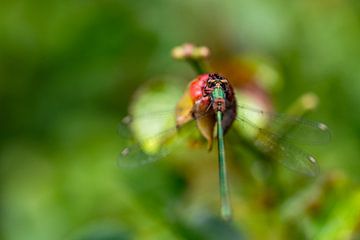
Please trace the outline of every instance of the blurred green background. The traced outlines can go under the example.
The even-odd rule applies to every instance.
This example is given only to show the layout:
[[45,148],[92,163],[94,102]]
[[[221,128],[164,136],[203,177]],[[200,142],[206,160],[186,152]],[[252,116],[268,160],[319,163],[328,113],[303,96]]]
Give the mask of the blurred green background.
[[[107,0],[101,1],[49,1],[1,0],[0,5],[0,99],[1,239],[15,240],[30,239],[293,239],[360,239],[360,96],[360,2],[356,0],[317,0],[287,1],[283,0],[171,1],[160,0],[146,1]],[[283,87],[272,96],[278,111],[282,111],[305,92],[312,91],[320,97],[319,107],[310,117],[327,123],[332,131],[332,140],[328,145],[305,148],[318,156],[321,172],[317,179],[310,179],[284,170],[275,186],[272,182],[251,176],[250,164],[230,163],[230,179],[233,195],[234,223],[226,224],[218,217],[219,207],[216,156],[205,157],[206,150],[189,154],[181,165],[170,158],[134,171],[125,171],[116,167],[116,159],[121,149],[117,126],[131,101],[133,92],[145,82],[157,76],[171,79],[176,78],[185,84],[196,75],[186,64],[173,61],[170,55],[171,48],[185,42],[192,42],[210,47],[213,60],[234,56],[256,55],[269,60],[283,80]]]

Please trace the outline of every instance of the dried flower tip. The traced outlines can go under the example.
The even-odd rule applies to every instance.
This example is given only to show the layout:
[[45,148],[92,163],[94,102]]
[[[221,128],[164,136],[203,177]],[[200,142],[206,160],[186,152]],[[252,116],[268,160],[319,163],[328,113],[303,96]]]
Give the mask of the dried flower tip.
[[196,49],[194,45],[190,43],[187,43],[182,46],[184,55],[186,57],[192,57],[194,55],[195,49]]
[[172,53],[172,57],[175,59],[180,59],[178,60],[184,59],[184,53],[182,47],[175,47],[174,49],[173,47]]
[[183,45],[176,47],[172,50],[172,54],[173,58],[180,60],[187,59],[201,59],[208,58],[210,54],[210,52],[209,48],[203,46],[199,47],[196,47],[194,44],[188,43],[183,44]]
[[208,47],[205,47],[204,46],[196,48],[196,50],[194,54],[194,57],[199,58],[208,58],[210,55],[210,51]]

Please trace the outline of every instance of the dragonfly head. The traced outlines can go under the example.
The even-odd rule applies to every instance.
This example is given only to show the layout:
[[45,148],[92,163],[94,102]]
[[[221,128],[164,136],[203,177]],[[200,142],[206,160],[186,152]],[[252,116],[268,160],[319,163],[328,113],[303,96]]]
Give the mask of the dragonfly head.
[[212,89],[217,88],[221,88],[225,90],[226,87],[229,83],[227,79],[226,79],[222,76],[216,73],[212,73],[208,75],[208,79],[206,84],[207,86],[205,87]]

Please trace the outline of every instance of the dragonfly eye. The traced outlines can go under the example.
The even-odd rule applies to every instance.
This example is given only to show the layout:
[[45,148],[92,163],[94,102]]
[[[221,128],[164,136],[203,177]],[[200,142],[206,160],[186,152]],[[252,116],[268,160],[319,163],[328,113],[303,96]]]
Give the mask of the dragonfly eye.
[[228,84],[228,80],[226,79],[222,79],[219,81],[223,84]]
[[215,86],[215,82],[217,82],[213,79],[209,79],[208,82],[208,86],[210,87],[214,87]]
[[228,80],[226,79],[221,79],[220,82],[221,82],[221,86],[224,87],[228,84]]

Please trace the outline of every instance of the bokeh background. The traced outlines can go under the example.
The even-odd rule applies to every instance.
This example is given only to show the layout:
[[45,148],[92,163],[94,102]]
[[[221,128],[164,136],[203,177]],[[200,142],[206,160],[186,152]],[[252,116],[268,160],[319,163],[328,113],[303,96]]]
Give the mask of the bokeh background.
[[[0,89],[1,239],[13,240],[82,239],[360,239],[360,226],[360,96],[360,2],[356,0],[315,0],[287,1],[283,0],[171,1],[159,0],[49,1],[1,0],[0,5]],[[263,59],[262,63],[271,68],[281,83],[276,91],[269,92],[276,110],[283,111],[304,93],[313,91],[319,98],[319,107],[308,117],[326,122],[332,130],[332,142],[323,146],[310,146],[305,148],[318,157],[321,168],[320,177],[313,179],[283,170],[276,180],[254,175],[251,170],[256,157],[229,163],[234,215],[234,223],[224,223],[219,217],[219,207],[216,156],[207,153],[205,149],[167,159],[134,171],[119,169],[116,164],[122,139],[117,133],[118,123],[125,114],[137,88],[153,78],[160,78],[185,84],[196,75],[187,64],[172,60],[170,54],[172,48],[186,41],[211,47],[213,61],[226,66],[226,60],[233,57]]]

